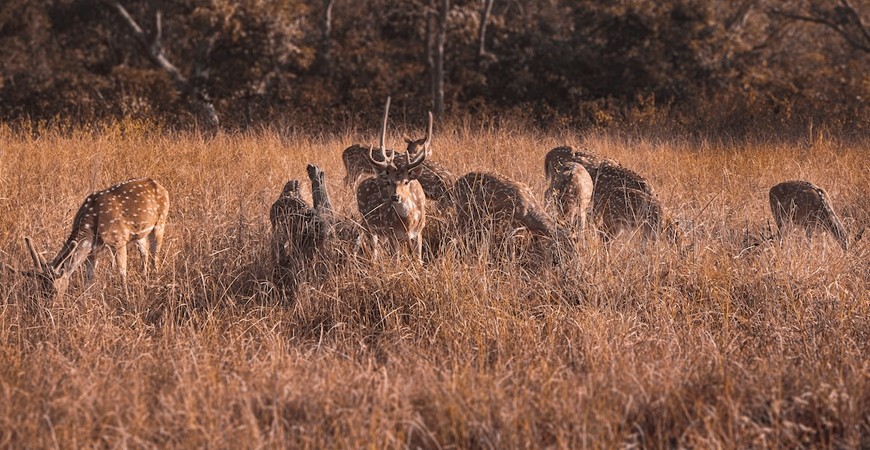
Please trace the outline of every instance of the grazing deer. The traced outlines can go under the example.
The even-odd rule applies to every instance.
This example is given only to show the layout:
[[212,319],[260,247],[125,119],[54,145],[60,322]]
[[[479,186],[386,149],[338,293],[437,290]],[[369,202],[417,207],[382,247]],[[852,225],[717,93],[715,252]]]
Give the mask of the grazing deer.
[[396,153],[391,151],[388,157],[385,147],[385,139],[390,101],[389,97],[386,103],[384,117],[380,135],[379,152],[382,158],[376,159],[373,155],[371,145],[368,154],[368,160],[378,176],[364,180],[358,187],[356,195],[359,210],[376,248],[378,235],[383,235],[391,240],[404,241],[411,245],[418,260],[422,261],[422,231],[425,225],[426,196],[421,185],[417,180],[421,172],[421,167],[427,155],[426,151],[419,152],[413,156],[396,161]]
[[549,181],[564,163],[579,163],[585,168],[591,177],[596,190],[600,188],[603,193],[611,189],[626,188],[637,189],[653,195],[653,191],[648,183],[642,176],[612,160],[602,158],[589,151],[576,150],[570,146],[560,146],[549,151],[545,157],[545,175]]
[[566,163],[575,162],[574,151],[573,147],[569,146],[560,146],[550,150],[546,155],[544,164],[545,176],[548,181],[552,180],[553,177],[559,167]]
[[563,219],[567,222],[576,226],[581,230],[586,229],[586,220],[592,200],[594,185],[591,177],[584,167],[577,163],[567,162],[560,165],[551,176],[550,185],[546,192],[547,203],[552,205]]
[[454,195],[461,228],[469,226],[473,228],[490,221],[510,221],[524,226],[536,234],[552,237],[557,234],[557,228],[554,221],[536,201],[529,187],[499,174],[480,172],[471,172],[458,179],[454,187]]
[[548,152],[548,158],[554,168],[568,160],[582,165],[590,175],[594,186],[592,196],[592,215],[595,223],[600,227],[601,235],[606,241],[627,230],[641,230],[646,238],[656,237],[664,231],[674,242],[677,238],[677,232],[674,224],[668,220],[663,225],[662,207],[648,182],[640,175],[614,161],[601,158],[590,152],[576,151],[570,147],[558,147]]
[[[443,165],[431,160],[425,160],[420,166],[419,174],[416,179],[421,184],[426,198],[435,201],[449,201],[449,191],[455,180],[455,176]],[[363,175],[376,173],[375,168],[369,162],[369,149],[359,145],[353,145],[343,151],[342,158],[346,171],[344,182],[345,186],[352,186]],[[433,117],[430,111],[428,129],[426,137],[415,140],[405,137],[407,148],[405,153],[398,153],[394,155],[394,160],[403,164],[407,164],[421,152],[425,153],[427,158],[432,155],[431,142],[433,126]],[[373,157],[379,162],[384,161],[377,152]]]
[[593,207],[593,215],[595,219],[603,240],[607,242],[622,233],[639,231],[645,239],[656,239],[664,233],[671,242],[677,242],[678,237],[675,225],[668,219],[664,217],[663,211],[660,201],[648,193],[641,190],[630,188],[617,188],[608,190],[594,200]]
[[84,262],[86,269],[86,284],[91,285],[99,254],[112,249],[126,293],[127,289],[127,245],[135,240],[143,261],[145,276],[150,266],[157,270],[157,255],[162,245],[169,208],[169,195],[167,190],[157,182],[149,178],[140,178],[126,181],[89,195],[79,209],[73,221],[72,231],[60,250],[51,262],[47,262],[35,249],[30,238],[24,238],[35,267],[34,271],[9,270],[37,278],[44,292],[56,298],[62,297],[68,286],[71,274]]
[[812,238],[814,229],[827,230],[832,234],[844,251],[848,250],[848,235],[833,209],[826,193],[823,189],[807,181],[786,181],[773,186],[769,192],[769,199],[771,211],[778,228],[780,240],[786,228],[793,226],[800,226],[804,228],[808,238]]

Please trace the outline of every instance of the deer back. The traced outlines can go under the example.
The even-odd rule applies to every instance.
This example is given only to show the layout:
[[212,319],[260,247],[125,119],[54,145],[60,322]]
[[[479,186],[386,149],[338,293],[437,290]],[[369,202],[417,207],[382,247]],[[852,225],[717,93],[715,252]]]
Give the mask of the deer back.
[[71,242],[88,243],[94,246],[105,245],[116,247],[145,236],[155,228],[164,226],[168,216],[169,202],[169,192],[160,184],[149,178],[142,178],[123,182],[89,195],[79,209],[74,219],[71,233],[63,249],[55,258],[54,263],[66,259],[65,251]]
[[574,149],[570,146],[560,146],[552,149],[545,156],[544,166],[545,176],[547,180],[551,180],[559,167],[568,162],[574,161]]
[[661,203],[653,196],[641,190],[632,188],[616,188],[608,190],[594,200],[593,207],[593,214],[600,229],[608,236],[613,236],[623,231],[643,230],[648,235],[657,235],[661,233],[663,213]]
[[789,223],[805,227],[818,227],[826,229],[831,232],[844,250],[848,248],[848,234],[834,211],[828,196],[824,190],[810,182],[799,180],[781,182],[770,189],[769,197],[771,212],[777,225],[780,230]]
[[481,172],[472,172],[458,179],[453,192],[460,221],[474,225],[486,221],[511,221],[520,223],[536,233],[551,234],[555,231],[555,224],[549,216],[535,200],[531,190],[525,185],[498,174]]

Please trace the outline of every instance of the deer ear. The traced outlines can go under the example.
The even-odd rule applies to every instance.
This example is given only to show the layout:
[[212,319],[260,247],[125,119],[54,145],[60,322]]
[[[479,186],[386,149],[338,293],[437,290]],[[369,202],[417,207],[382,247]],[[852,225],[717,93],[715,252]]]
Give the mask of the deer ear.
[[409,144],[414,142],[415,141],[406,135],[404,135],[403,138],[405,142]]
[[422,174],[422,166],[418,165],[419,166],[415,167],[408,172],[409,179],[414,180],[414,179],[418,179]]

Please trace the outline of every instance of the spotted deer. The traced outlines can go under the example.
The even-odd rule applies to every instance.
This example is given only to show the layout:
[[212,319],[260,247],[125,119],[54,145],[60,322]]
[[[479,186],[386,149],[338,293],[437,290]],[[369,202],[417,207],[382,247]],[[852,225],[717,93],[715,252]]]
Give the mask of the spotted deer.
[[550,184],[546,192],[547,204],[552,206],[563,220],[581,230],[586,229],[586,221],[592,201],[594,186],[591,177],[584,167],[577,163],[567,162],[560,165],[550,178]]
[[28,271],[8,268],[13,271],[38,279],[43,292],[55,298],[63,296],[68,286],[71,274],[84,263],[86,268],[86,285],[92,284],[98,256],[110,250],[114,253],[115,260],[124,288],[127,293],[127,244],[135,242],[143,260],[143,269],[146,276],[149,268],[157,269],[157,256],[162,245],[170,203],[168,191],[159,183],[149,178],[141,178],[126,181],[88,195],[74,217],[71,233],[56,256],[48,263],[35,248],[30,238],[25,237],[25,242],[36,269]]
[[454,195],[459,221],[461,228],[477,228],[487,222],[508,222],[526,227],[535,234],[551,237],[558,235],[558,230],[554,221],[538,203],[528,186],[496,173],[478,172],[471,172],[458,179],[454,187]]
[[816,229],[829,231],[845,252],[848,248],[848,234],[832,208],[828,195],[823,189],[809,182],[797,180],[782,182],[772,187],[769,192],[769,199],[772,216],[777,225],[780,240],[786,230],[797,226],[804,227],[807,238],[812,238],[813,233]]
[[560,166],[566,163],[575,162],[574,155],[574,149],[570,146],[560,146],[550,150],[545,157],[544,167],[546,180],[550,182]]
[[644,191],[628,187],[618,187],[604,192],[593,201],[593,216],[602,239],[606,242],[623,233],[640,233],[645,240],[657,240],[664,235],[671,243],[678,243],[678,232],[675,224],[664,215],[661,203],[656,197]]
[[[448,201],[449,191],[455,181],[455,176],[443,165],[431,160],[427,159],[420,166],[419,174],[416,179],[422,187],[427,199],[440,202]],[[364,175],[370,174],[375,175],[376,169],[369,161],[370,154],[367,147],[359,145],[353,145],[343,150],[342,157],[346,172],[344,182],[345,186],[351,186]],[[414,159],[420,152],[424,152],[428,158],[432,154],[431,142],[433,127],[433,117],[430,111],[427,135],[423,138],[415,140],[405,137],[407,145],[406,152],[395,154],[394,159],[397,163],[408,164],[409,158]],[[376,153],[372,156],[379,162],[383,161],[382,156]]]
[[593,184],[592,201],[592,215],[594,222],[599,228],[602,237],[606,242],[626,230],[641,231],[645,237],[658,237],[664,230],[673,241],[677,239],[676,226],[668,219],[663,221],[661,204],[650,185],[644,177],[612,160],[602,158],[589,151],[577,150],[567,146],[554,148],[545,158],[545,170],[557,171],[559,165],[572,162],[582,165],[590,175]]
[[389,97],[386,103],[384,117],[381,129],[379,151],[381,158],[374,158],[373,147],[369,146],[368,159],[369,163],[374,169],[377,176],[365,179],[357,188],[356,195],[358,208],[377,252],[378,235],[385,237],[392,241],[405,242],[410,245],[417,259],[422,261],[422,238],[421,234],[426,222],[426,197],[423,189],[418,181],[427,152],[423,151],[403,160],[398,160],[392,150],[388,156],[385,146],[385,139],[390,101]]
[[313,256],[318,246],[325,238],[328,229],[319,216],[319,210],[311,207],[302,197],[299,180],[290,180],[285,185],[279,197],[272,205],[270,211],[270,222],[272,226],[272,239],[274,255],[279,266],[289,267]]

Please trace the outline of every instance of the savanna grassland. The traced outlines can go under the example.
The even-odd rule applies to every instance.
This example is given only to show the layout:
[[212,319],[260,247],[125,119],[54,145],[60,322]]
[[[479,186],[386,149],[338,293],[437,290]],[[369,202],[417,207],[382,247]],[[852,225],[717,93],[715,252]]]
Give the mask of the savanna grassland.
[[[820,138],[813,141],[715,143],[672,136],[623,137],[530,131],[521,126],[495,129],[450,128],[436,131],[433,157],[458,173],[492,169],[527,183],[542,197],[544,153],[556,144],[582,144],[645,175],[683,232],[680,246],[620,239],[608,249],[587,234],[576,257],[556,267],[531,266],[509,259],[494,261],[450,252],[421,266],[400,259],[364,260],[334,270],[327,279],[305,281],[289,299],[272,283],[268,210],[288,178],[305,179],[306,162],[324,167],[334,201],[344,214],[357,215],[352,193],[342,185],[341,149],[354,142],[375,143],[375,131],[322,136],[270,131],[211,136],[163,132],[129,124],[97,130],[26,133],[0,129],[0,261],[23,268],[30,264],[22,237],[27,234],[51,257],[66,237],[75,212],[88,193],[132,177],[151,176],[171,192],[170,220],[158,275],[143,279],[137,253],[131,252],[129,297],[125,297],[109,257],[102,259],[95,284],[86,290],[77,276],[65,297],[52,303],[38,297],[33,281],[0,273],[0,447],[412,448],[667,448],[870,447],[870,249],[864,239],[844,253],[828,235],[809,241],[800,236],[744,250],[766,231],[769,216],[767,190],[779,181],[802,178],[824,187],[850,234],[870,223],[870,158],[867,145]],[[401,146],[393,129],[387,144]]]

